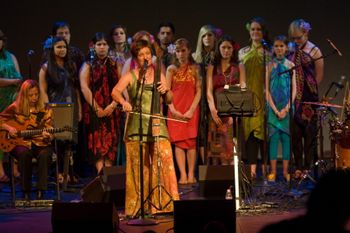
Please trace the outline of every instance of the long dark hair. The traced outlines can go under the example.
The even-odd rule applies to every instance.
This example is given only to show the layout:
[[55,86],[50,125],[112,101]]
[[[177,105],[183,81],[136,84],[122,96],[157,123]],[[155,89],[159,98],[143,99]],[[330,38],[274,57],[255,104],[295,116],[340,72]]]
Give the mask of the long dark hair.
[[[269,33],[267,29],[265,20],[261,17],[258,16],[253,18],[246,23],[246,28],[248,31],[249,33],[251,25],[251,24],[255,22],[256,23],[260,25],[262,31],[263,37],[264,40],[270,44],[271,44],[271,41],[269,37]],[[250,41],[252,44],[251,38]]]
[[57,80],[59,79],[57,70],[58,66],[56,60],[54,49],[55,44],[61,41],[65,43],[67,49],[67,53],[65,57],[63,58],[64,62],[64,68],[69,74],[69,76],[76,85],[77,81],[77,69],[74,62],[73,61],[70,57],[69,54],[69,47],[67,41],[62,37],[53,37],[52,40],[52,45],[49,51],[49,54],[47,64],[47,72],[53,80]]
[[[109,84],[107,84],[111,87],[112,87],[117,83],[111,82],[117,80],[116,77],[119,78],[118,75],[116,67],[118,65],[107,55],[108,56],[104,58],[102,62],[102,64],[106,65]],[[97,32],[91,40],[91,41],[95,46],[97,42],[104,40],[108,43],[108,39],[107,35],[101,32]],[[94,67],[97,66],[101,65],[101,61],[100,60],[96,55],[93,60],[89,62],[91,66],[92,72],[93,72]]]
[[118,25],[113,25],[109,33],[109,38],[110,36],[108,43],[109,43],[110,49],[115,49],[115,46],[113,38],[114,31],[119,28],[123,29],[125,36],[124,49],[123,53],[128,53],[130,51],[130,47],[128,42],[127,31],[126,27],[120,24],[116,24]]
[[235,42],[231,36],[227,35],[223,35],[218,41],[216,44],[215,51],[214,61],[213,64],[216,65],[220,64],[222,57],[221,53],[220,52],[220,47],[222,43],[226,41],[230,43],[232,45],[233,49],[233,53],[230,60],[230,63],[236,65],[238,62],[238,51],[240,46]]

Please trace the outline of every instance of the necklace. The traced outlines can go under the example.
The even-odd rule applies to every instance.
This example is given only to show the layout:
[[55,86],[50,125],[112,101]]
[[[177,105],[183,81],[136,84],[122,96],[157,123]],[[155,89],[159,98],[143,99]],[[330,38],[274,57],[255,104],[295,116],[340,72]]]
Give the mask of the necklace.
[[222,73],[225,79],[225,86],[229,84],[230,84],[232,76],[232,66],[230,65],[224,72],[222,69]]

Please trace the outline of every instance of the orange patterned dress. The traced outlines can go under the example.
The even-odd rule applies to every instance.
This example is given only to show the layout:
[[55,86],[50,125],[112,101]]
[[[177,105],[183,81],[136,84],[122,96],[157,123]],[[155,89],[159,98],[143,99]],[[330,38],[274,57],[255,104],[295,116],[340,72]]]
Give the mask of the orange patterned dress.
[[[143,134],[142,138],[143,164],[144,204],[145,213],[152,214],[164,212],[173,212],[173,200],[178,200],[179,196],[171,146],[168,138],[168,134],[164,120],[160,120],[160,135],[156,141],[152,134],[151,119],[146,116],[142,117]],[[125,136],[126,154],[126,187],[125,214],[129,217],[137,217],[140,213],[140,168],[140,160],[139,145],[140,136],[138,135],[139,123],[139,114],[129,114],[126,124]],[[153,85],[146,84],[142,96],[142,113],[151,113],[151,108]],[[142,88],[137,88],[138,81],[134,72],[132,85],[127,89],[131,100],[135,99],[135,96],[139,96]],[[160,162],[160,172],[158,176],[158,158]],[[132,101],[134,107],[138,105],[137,101]],[[159,178],[161,186],[157,186]],[[161,194],[159,198],[159,190]]]

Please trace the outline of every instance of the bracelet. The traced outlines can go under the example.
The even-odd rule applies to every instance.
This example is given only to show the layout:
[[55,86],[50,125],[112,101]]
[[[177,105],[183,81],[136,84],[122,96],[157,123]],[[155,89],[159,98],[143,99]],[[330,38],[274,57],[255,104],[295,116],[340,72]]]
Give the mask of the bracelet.
[[100,109],[100,107],[95,107],[95,112],[97,113]]
[[111,104],[112,104],[113,108],[116,108],[118,106],[117,102],[113,100]]

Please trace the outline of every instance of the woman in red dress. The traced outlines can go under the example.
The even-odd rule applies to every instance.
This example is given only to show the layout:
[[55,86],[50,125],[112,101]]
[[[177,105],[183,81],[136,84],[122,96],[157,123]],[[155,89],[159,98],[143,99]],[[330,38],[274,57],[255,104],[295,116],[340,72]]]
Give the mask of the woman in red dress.
[[215,53],[215,58],[213,64],[208,66],[207,75],[207,98],[211,116],[209,123],[208,143],[211,156],[215,157],[219,157],[222,165],[226,165],[233,164],[233,150],[234,146],[233,142],[234,132],[234,121],[231,116],[219,117],[217,113],[217,108],[214,97],[216,92],[222,92],[232,86],[236,85],[245,88],[245,69],[243,64],[238,62],[237,57],[237,53],[239,46],[230,36],[224,35],[218,41]]
[[[191,56],[191,51],[189,46],[189,42],[186,39],[182,38],[175,41],[176,51],[176,56],[174,64],[168,67],[166,77],[173,93],[173,103],[169,105],[169,109],[168,116],[172,118],[179,118],[188,120],[188,123],[184,123],[173,121],[168,121],[168,129],[171,141],[175,146],[175,156],[179,168],[180,174],[179,184],[196,183],[196,179],[194,175],[196,160],[196,140],[198,128],[199,112],[198,104],[201,96],[201,82],[198,65],[195,65]],[[187,157],[188,171],[186,174],[186,159]]]

